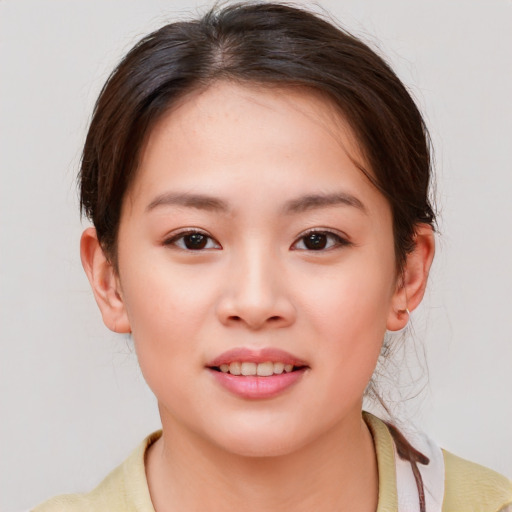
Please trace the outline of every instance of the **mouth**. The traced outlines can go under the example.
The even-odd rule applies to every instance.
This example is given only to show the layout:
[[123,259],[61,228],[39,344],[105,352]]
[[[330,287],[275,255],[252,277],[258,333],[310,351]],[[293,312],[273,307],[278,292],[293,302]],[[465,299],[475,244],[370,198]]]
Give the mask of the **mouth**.
[[213,375],[218,383],[225,389],[231,393],[245,399],[264,399],[276,397],[300,381],[302,377],[310,367],[306,362],[282,350],[269,348],[258,350],[239,348],[224,353],[205,366]]
[[307,365],[296,365],[279,361],[267,361],[258,363],[249,361],[235,361],[228,364],[226,363],[216,366],[208,367],[212,370],[236,376],[247,376],[270,377],[274,375],[280,375],[284,373],[289,373],[307,368]]

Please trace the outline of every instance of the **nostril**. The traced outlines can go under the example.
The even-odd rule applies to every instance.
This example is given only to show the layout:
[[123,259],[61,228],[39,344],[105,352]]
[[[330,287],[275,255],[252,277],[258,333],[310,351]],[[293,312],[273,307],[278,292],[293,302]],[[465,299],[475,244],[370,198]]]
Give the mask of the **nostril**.
[[278,315],[271,316],[266,319],[253,319],[246,317],[235,315],[230,315],[228,319],[229,321],[237,323],[243,322],[247,323],[251,327],[255,328],[259,328],[266,324],[278,324],[283,321],[283,317]]

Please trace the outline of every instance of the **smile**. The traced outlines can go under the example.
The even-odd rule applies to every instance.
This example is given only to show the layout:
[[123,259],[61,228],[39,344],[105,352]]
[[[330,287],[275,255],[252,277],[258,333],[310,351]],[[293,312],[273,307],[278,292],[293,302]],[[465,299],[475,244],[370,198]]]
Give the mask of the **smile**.
[[248,362],[233,362],[229,364],[223,364],[218,367],[218,370],[224,373],[228,373],[232,375],[240,376],[257,376],[266,377],[274,375],[279,375],[283,373],[289,373],[298,368],[291,364],[286,364],[282,362],[274,362],[268,361],[260,363]]
[[269,348],[258,350],[240,348],[226,352],[212,361],[207,366],[217,382],[225,389],[231,393],[246,399],[264,399],[276,397],[298,382],[309,368],[305,362],[282,350]]

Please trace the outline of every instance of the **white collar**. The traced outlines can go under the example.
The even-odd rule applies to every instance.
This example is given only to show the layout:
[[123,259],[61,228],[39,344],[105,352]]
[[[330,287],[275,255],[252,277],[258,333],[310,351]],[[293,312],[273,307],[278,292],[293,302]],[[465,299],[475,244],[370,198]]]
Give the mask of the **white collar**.
[[[425,495],[425,501],[426,509],[430,512],[441,512],[444,495],[444,478],[445,472],[443,455],[442,451],[428,436],[421,432],[408,433],[407,438],[411,445],[430,459],[430,463],[426,465],[419,464],[417,465],[423,480]],[[398,512],[419,512],[419,499],[417,487],[410,462],[401,459],[398,455],[395,444],[394,446],[398,503]]]

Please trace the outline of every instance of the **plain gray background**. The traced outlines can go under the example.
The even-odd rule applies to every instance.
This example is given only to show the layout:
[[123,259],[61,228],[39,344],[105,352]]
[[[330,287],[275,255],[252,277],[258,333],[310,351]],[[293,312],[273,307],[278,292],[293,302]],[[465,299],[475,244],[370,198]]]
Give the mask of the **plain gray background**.
[[[179,15],[205,10],[195,1],[131,0],[0,0],[0,140],[0,323],[1,329],[0,392],[0,511],[24,509],[56,493],[85,490],[93,486],[159,424],[155,401],[142,379],[128,338],[109,333],[103,326],[79,260],[79,237],[86,224],[79,221],[75,180],[81,147],[95,99],[106,77],[118,60],[142,35]],[[512,155],[512,2],[508,0],[424,0],[345,0],[319,2],[349,28],[383,53],[416,98],[427,119],[436,146],[438,202],[441,210],[441,234],[429,293],[420,311],[413,313],[408,368],[400,358],[394,368],[404,370],[404,382],[419,381],[403,390],[406,396],[420,391],[426,379],[412,354],[425,350],[430,373],[427,386],[417,398],[393,406],[400,418],[412,420],[447,449],[512,476],[512,312]]]

